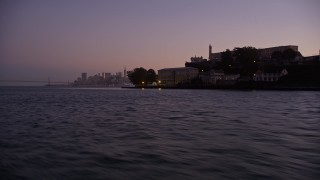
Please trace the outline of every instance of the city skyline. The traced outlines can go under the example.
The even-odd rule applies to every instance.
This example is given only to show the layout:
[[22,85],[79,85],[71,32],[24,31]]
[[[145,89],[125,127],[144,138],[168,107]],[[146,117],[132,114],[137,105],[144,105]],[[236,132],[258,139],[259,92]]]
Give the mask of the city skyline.
[[237,1],[233,0],[221,1],[183,1],[179,0],[171,1],[147,1],[143,0],[131,1],[118,1],[7,1],[1,1],[1,42],[0,79],[19,79],[36,80],[50,78],[60,81],[74,80],[82,72],[93,74],[101,72],[109,72],[114,73],[120,71],[126,66],[128,71],[138,67],[152,68],[156,70],[167,67],[180,67],[194,55],[201,56],[208,58],[208,44],[213,45],[213,52],[219,52],[236,47],[251,46],[258,48],[264,48],[285,45],[297,45],[303,56],[319,55],[320,22],[318,22],[320,2],[315,0],[300,1],[296,0],[289,0],[279,1],[273,0],[265,2],[249,0]]

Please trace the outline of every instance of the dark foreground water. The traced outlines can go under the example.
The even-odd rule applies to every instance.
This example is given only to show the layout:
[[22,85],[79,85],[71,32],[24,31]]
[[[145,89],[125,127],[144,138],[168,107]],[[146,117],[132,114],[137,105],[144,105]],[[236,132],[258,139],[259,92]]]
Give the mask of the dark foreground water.
[[231,91],[209,90],[103,89],[67,89],[31,87],[0,87],[0,179],[176,179],[299,179],[303,180],[320,178],[320,92],[287,91]]

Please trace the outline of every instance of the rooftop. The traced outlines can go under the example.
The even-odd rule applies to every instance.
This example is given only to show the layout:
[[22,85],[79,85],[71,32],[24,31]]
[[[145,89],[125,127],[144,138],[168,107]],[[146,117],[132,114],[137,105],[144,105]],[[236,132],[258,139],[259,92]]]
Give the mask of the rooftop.
[[178,67],[174,68],[164,68],[159,70],[159,71],[162,70],[176,70],[189,69],[196,69],[198,68],[190,67]]

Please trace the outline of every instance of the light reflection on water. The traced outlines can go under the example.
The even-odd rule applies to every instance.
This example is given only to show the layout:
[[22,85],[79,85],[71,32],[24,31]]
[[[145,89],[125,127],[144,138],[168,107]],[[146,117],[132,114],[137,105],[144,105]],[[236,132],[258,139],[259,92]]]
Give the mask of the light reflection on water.
[[0,177],[7,179],[18,179],[22,178],[41,179],[48,177],[55,179],[236,179],[315,179],[319,176],[320,156],[319,150],[320,92],[290,91],[236,91],[204,90],[112,89],[93,88],[81,89],[35,88],[0,87],[0,94]]

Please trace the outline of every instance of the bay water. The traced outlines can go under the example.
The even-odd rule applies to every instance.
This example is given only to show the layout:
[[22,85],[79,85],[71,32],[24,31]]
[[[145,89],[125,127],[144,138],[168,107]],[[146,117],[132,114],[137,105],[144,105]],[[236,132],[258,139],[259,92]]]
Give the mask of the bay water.
[[320,91],[260,91],[200,90],[134,89],[108,88],[65,88],[43,87],[0,87],[0,179],[176,179],[318,179],[320,175]]

